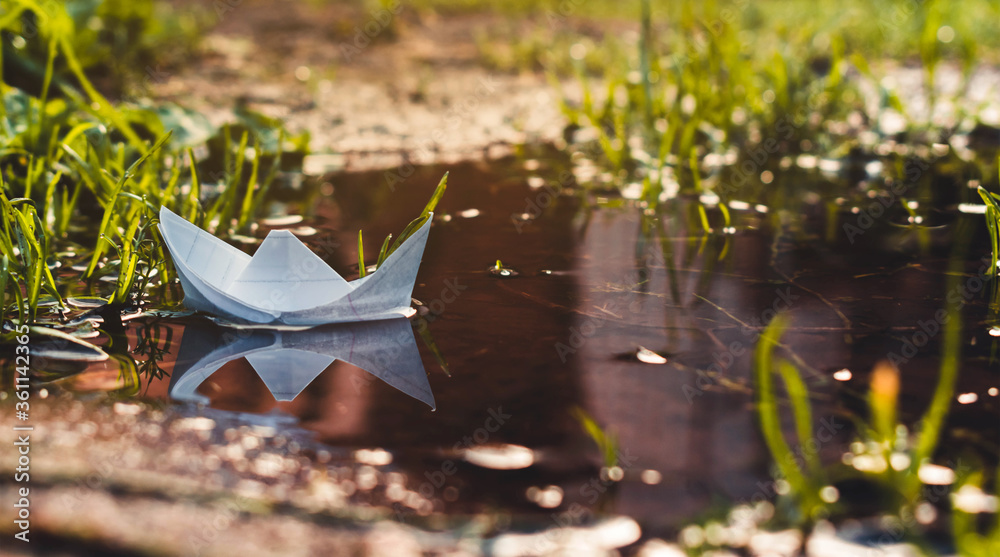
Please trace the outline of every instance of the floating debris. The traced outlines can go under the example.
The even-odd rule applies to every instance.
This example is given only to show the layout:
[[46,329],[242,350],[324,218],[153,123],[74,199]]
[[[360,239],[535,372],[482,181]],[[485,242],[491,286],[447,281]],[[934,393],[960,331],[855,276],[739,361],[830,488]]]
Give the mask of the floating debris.
[[580,554],[577,548],[587,548],[587,555],[604,555],[616,549],[636,543],[642,536],[641,526],[634,520],[627,517],[614,517],[594,522],[585,527],[554,527],[545,531],[527,534],[517,533],[506,533],[493,538],[492,555],[499,557],[513,557],[525,555],[556,554],[560,547],[573,548],[577,551],[571,554]]
[[998,496],[985,494],[979,487],[972,485],[963,485],[956,493],[952,494],[952,500],[954,507],[962,511],[971,514],[986,513],[993,513],[997,512],[998,506]]
[[262,239],[250,236],[239,234],[233,234],[228,238],[233,242],[239,244],[250,246],[251,245],[257,245],[261,243]]
[[143,408],[138,404],[119,402],[115,402],[113,406],[114,414],[134,416],[140,414]]
[[294,235],[300,237],[306,237],[315,235],[319,232],[316,228],[309,226],[303,226],[288,230]]
[[975,403],[978,399],[978,395],[972,391],[968,393],[963,393],[958,395],[957,400],[960,404],[970,404]]
[[492,276],[503,278],[512,278],[518,276],[520,273],[516,270],[509,267],[505,267],[498,258],[494,266],[490,267],[489,271]]
[[32,327],[31,332],[34,336],[31,351],[32,355],[41,358],[80,362],[102,362],[108,360],[109,356],[99,347],[64,332],[44,327]]
[[830,504],[834,503],[838,501],[840,496],[839,490],[835,487],[831,486],[826,486],[820,489],[819,494],[820,498],[825,502]]
[[647,469],[640,474],[640,478],[642,482],[648,485],[655,485],[659,484],[662,480],[662,475],[659,471],[652,469]]
[[951,469],[944,466],[928,463],[923,463],[918,470],[918,477],[923,484],[930,485],[939,485],[943,486],[953,484],[956,479],[956,473]]
[[852,379],[852,372],[848,369],[845,368],[834,372],[833,377],[835,380],[844,382],[848,381]]
[[564,493],[560,486],[550,485],[543,488],[533,486],[526,489],[526,497],[531,501],[535,503],[540,507],[549,509],[558,507],[562,502]]
[[513,470],[526,468],[532,465],[535,459],[534,452],[529,448],[523,446],[510,444],[500,444],[496,445],[484,445],[468,448],[462,452],[463,458],[468,462],[480,467],[498,470]]
[[986,212],[987,206],[983,204],[963,203],[959,203],[958,208],[959,212],[970,214],[985,214]]
[[699,202],[707,206],[715,206],[719,204],[720,200],[719,196],[713,193],[707,193],[699,195]]
[[643,191],[643,184],[636,182],[632,182],[625,185],[621,190],[621,195],[624,199],[635,200],[641,199]]
[[95,296],[81,296],[79,297],[70,297],[65,300],[71,306],[82,309],[90,309],[100,307],[107,304],[108,300],[104,298]]
[[638,346],[636,352],[636,359],[644,363],[661,365],[666,364],[668,360],[663,356],[644,347]]
[[189,417],[187,418],[181,418],[175,421],[171,424],[170,429],[174,431],[209,431],[215,428],[216,424],[215,420],[205,417]]
[[624,478],[624,470],[619,466],[611,466],[613,467],[603,468],[601,474],[602,479],[605,479],[616,482],[622,481]]
[[277,216],[263,219],[259,222],[266,226],[274,227],[277,226],[289,226],[297,224],[303,221],[304,217],[301,215],[285,215],[281,216]]
[[361,449],[354,451],[353,456],[356,462],[373,466],[385,466],[392,463],[393,457],[391,453],[381,448],[375,448],[373,449]]

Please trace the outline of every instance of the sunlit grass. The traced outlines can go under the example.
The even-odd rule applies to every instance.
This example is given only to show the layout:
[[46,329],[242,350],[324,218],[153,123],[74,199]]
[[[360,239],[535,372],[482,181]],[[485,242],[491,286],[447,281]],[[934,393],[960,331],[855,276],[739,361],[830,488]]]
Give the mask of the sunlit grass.
[[988,192],[984,187],[980,186],[977,191],[982,198],[986,206],[985,219],[989,234],[991,244],[992,252],[991,268],[994,273],[1000,272],[998,265],[1000,261],[1000,195],[995,194]]
[[[572,127],[569,148],[607,169],[592,185],[622,187],[635,182],[645,184],[640,202],[655,209],[664,195],[713,193],[722,199],[721,208],[731,199],[756,199],[769,205],[781,196],[770,176],[777,176],[800,155],[831,158],[852,165],[879,158],[884,164],[876,179],[911,181],[908,159],[916,154],[927,160],[931,146],[952,134],[960,135],[978,122],[977,108],[962,100],[974,68],[997,54],[993,39],[973,14],[989,18],[999,7],[981,2],[963,4],[925,3],[894,16],[900,6],[885,2],[850,3],[849,9],[827,14],[819,5],[807,8],[791,3],[691,2],[638,2],[618,12],[620,19],[632,14],[635,32],[631,38],[608,37],[613,46],[585,37],[539,54],[553,85],[561,89],[561,107]],[[880,72],[890,56],[921,64],[927,108],[911,110]],[[992,162],[979,153],[931,170],[956,176],[984,174]],[[935,87],[937,71],[946,61],[958,65],[963,80],[953,98],[940,99]],[[882,115],[896,113],[905,123],[905,138],[880,129]],[[955,110],[956,124],[943,124],[930,119],[935,106],[942,102]],[[929,172],[916,178],[926,202]],[[579,94],[564,86],[567,72],[578,82]],[[903,140],[912,154],[900,156],[892,146]],[[831,197],[854,195],[847,183]],[[594,66],[592,52],[611,58]],[[585,15],[591,7],[582,6],[574,15]]]
[[[838,502],[821,498],[821,490],[834,478],[862,477],[879,485],[882,497],[876,502],[883,511],[898,517],[910,516],[921,505],[928,505],[920,470],[933,462],[944,428],[949,409],[955,398],[955,387],[961,367],[962,317],[958,306],[949,303],[943,329],[940,371],[929,407],[913,427],[900,421],[897,408],[902,378],[899,368],[887,361],[879,362],[873,371],[868,396],[868,420],[858,420],[856,445],[865,448],[863,453],[851,454],[851,459],[824,466],[807,447],[812,437],[812,406],[808,391],[797,367],[776,354],[781,337],[789,326],[789,319],[781,314],[771,321],[763,334],[755,353],[754,377],[757,396],[757,412],[762,433],[778,472],[778,478],[788,483],[790,491],[787,495],[796,510],[793,518],[808,529],[815,521],[837,514]],[[979,462],[957,471],[950,501],[954,542],[960,555],[992,556],[1000,546],[1000,522],[985,524],[955,494],[967,489],[982,494],[983,472]],[[782,426],[782,411],[774,381],[775,374],[782,379],[792,413],[797,451],[788,442]],[[913,542],[928,554],[934,554],[918,522],[901,520],[906,526],[901,538]],[[950,286],[955,287],[960,273],[954,273]]]
[[[42,291],[54,298],[57,308],[64,306],[61,293],[76,280],[88,281],[93,292],[105,297],[113,311],[136,306],[151,283],[168,284],[173,275],[155,225],[158,210],[163,205],[198,222],[221,237],[249,230],[281,165],[284,150],[304,150],[308,136],[289,137],[278,122],[249,112],[238,113],[239,121],[215,130],[180,107],[165,105],[153,108],[109,101],[90,80],[77,49],[94,47],[81,38],[80,26],[66,10],[68,5],[51,3],[41,6],[29,0],[9,0],[0,22],[0,33],[22,34],[34,25],[31,45],[45,45],[46,57],[37,97],[0,82],[0,181],[3,187],[2,277],[4,315],[16,314],[19,322],[36,321]],[[56,247],[87,265],[75,280],[67,275],[66,257],[55,257]],[[29,54],[4,52],[0,59],[0,73],[15,63],[32,62]],[[200,169],[214,153],[222,158],[222,171],[200,176]],[[114,290],[105,291],[96,280],[113,276]],[[58,67],[64,67],[80,90],[56,74]],[[61,81],[58,96],[51,95],[54,83]],[[190,121],[207,129],[189,129]]]

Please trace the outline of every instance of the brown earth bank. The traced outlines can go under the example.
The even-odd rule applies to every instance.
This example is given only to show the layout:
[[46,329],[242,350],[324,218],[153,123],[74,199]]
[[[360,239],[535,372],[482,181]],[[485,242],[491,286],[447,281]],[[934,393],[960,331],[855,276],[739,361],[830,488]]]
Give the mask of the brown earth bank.
[[155,101],[173,101],[203,113],[216,123],[226,122],[235,106],[245,106],[282,120],[292,131],[309,131],[314,152],[337,154],[306,170],[313,174],[329,170],[395,167],[405,161],[419,164],[501,156],[520,144],[555,141],[561,136],[564,125],[556,95],[538,73],[512,74],[485,69],[479,61],[474,30],[488,24],[489,15],[469,15],[444,18],[419,14],[403,2],[389,8],[366,10],[354,5],[248,0],[211,15],[218,22],[202,40],[199,59],[157,69],[148,90]]

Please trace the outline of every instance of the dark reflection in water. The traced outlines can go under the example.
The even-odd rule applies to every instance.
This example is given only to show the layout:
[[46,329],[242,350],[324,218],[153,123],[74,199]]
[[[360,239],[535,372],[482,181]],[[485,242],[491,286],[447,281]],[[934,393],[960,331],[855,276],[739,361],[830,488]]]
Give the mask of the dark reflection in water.
[[[769,458],[752,405],[751,356],[762,327],[778,311],[789,311],[793,325],[784,338],[788,353],[802,366],[812,396],[816,449],[827,462],[841,459],[873,365],[901,348],[944,304],[950,228],[938,231],[926,251],[917,250],[911,232],[879,223],[854,243],[830,233],[845,216],[797,200],[795,227],[776,202],[769,213],[751,209],[734,212],[737,234],[703,236],[687,201],[678,201],[655,217],[620,199],[582,201],[528,177],[556,177],[568,161],[545,152],[537,172],[526,172],[518,161],[450,166],[451,180],[430,235],[414,294],[427,310],[426,324],[451,373],[444,373],[426,344],[413,345],[409,322],[290,333],[252,332],[223,347],[214,338],[233,331],[187,324],[169,388],[171,395],[234,411],[291,413],[328,444],[386,448],[414,486],[430,481],[448,460],[459,463],[444,480],[453,496],[435,498],[436,511],[455,512],[492,509],[558,514],[573,504],[630,514],[655,531],[671,529],[722,501],[754,501],[774,495]],[[410,177],[390,188],[383,172],[338,175],[316,188],[283,194],[290,211],[302,210],[319,233],[308,239],[343,276],[357,275],[355,246],[359,227],[370,242],[365,253],[376,253],[384,235],[398,232],[426,201],[445,168],[416,168]],[[984,394],[998,382],[985,300],[979,295],[966,305],[963,365],[956,392],[980,392],[978,403],[952,406],[943,451],[961,447],[993,460],[997,452],[998,399]],[[902,365],[901,419],[910,423],[925,410],[937,379],[939,339],[936,335]],[[601,473],[602,456],[577,419],[580,407],[617,438],[622,481],[611,483]],[[530,466],[504,471],[472,463],[469,447],[515,444],[533,450]],[[529,487],[560,486],[558,506],[545,509],[528,499]],[[361,339],[371,360],[344,353],[348,338]],[[499,260],[520,272],[515,278],[499,278],[489,271]],[[634,357],[640,346],[667,358],[659,365]],[[304,351],[307,362],[300,367],[274,348]],[[850,369],[851,380],[834,381],[834,371]],[[986,254],[986,245],[978,238],[970,253]],[[149,394],[165,396],[164,385],[152,385]],[[974,273],[980,261],[970,257],[965,270]]]
[[317,327],[306,330],[233,329],[196,323],[187,326],[170,378],[169,393],[174,400],[207,404],[212,398],[196,392],[203,382],[228,362],[243,358],[251,365],[277,401],[292,401],[318,376],[337,360],[355,365],[412,397],[434,407],[434,401],[409,322],[405,318]]

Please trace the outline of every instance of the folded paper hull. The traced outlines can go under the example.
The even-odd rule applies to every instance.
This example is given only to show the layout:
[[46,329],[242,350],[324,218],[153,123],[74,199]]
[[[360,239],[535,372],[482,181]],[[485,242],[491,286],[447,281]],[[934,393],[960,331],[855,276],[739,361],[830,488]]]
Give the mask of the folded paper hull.
[[370,275],[348,283],[288,231],[271,231],[252,258],[163,207],[160,212],[159,229],[171,254],[185,294],[184,304],[190,308],[232,320],[263,324],[279,324],[303,326],[377,320],[410,315],[412,290],[430,229],[430,218]]

